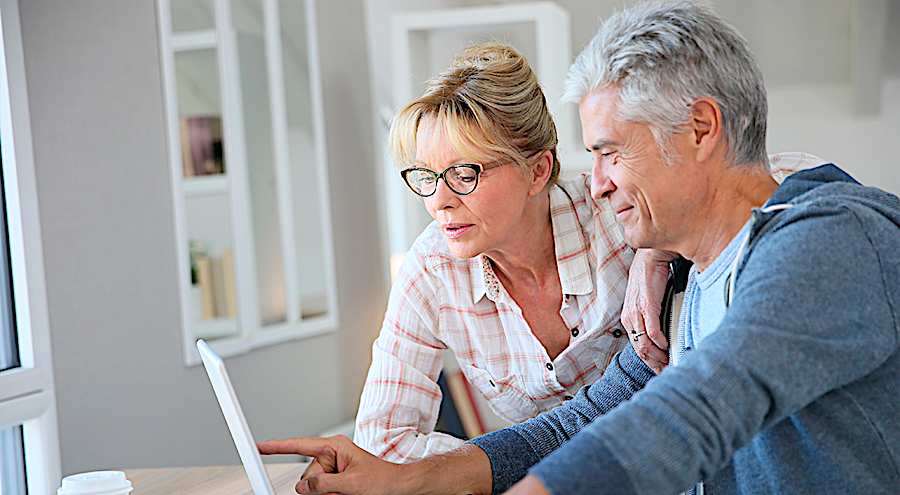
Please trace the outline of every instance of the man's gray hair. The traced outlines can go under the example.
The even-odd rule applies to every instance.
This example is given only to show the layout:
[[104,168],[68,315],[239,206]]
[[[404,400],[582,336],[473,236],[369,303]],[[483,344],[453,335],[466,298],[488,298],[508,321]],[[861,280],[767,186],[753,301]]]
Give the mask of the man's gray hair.
[[706,6],[693,1],[674,1],[641,3],[617,13],[605,20],[597,33],[571,66],[566,80],[564,100],[577,103],[592,90],[610,85],[618,87],[619,106],[618,117],[623,121],[647,123],[663,153],[667,157],[669,138],[690,120],[690,106],[697,98],[712,97],[720,107],[731,162],[735,164],[767,163],[766,144],[767,99],[762,74],[743,37],[730,25]]

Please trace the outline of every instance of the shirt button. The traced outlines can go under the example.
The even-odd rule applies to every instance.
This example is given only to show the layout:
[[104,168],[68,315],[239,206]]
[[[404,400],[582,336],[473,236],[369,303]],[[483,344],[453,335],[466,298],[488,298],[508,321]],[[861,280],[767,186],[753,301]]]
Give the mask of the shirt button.
[[546,365],[546,368],[551,371],[554,369],[553,364],[548,362]]
[[570,395],[565,395],[564,398],[565,401],[568,401],[574,399],[574,396]]
[[576,328],[571,329],[571,333],[572,337],[576,337],[579,335],[580,331],[578,327],[574,327]]
[[621,337],[623,333],[621,329],[616,328],[612,333],[613,337],[617,338]]

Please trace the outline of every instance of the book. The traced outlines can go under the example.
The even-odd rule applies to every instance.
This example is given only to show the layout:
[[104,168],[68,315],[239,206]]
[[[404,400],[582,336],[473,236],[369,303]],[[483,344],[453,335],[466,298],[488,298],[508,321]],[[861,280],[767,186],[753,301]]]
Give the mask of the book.
[[231,318],[236,318],[237,314],[237,307],[236,290],[234,257],[231,249],[227,248],[223,250],[222,262],[224,289],[224,316]]
[[221,118],[217,116],[190,116],[181,118],[180,125],[180,139],[181,143],[183,175],[187,177],[220,174],[225,172]]
[[210,259],[212,278],[214,306],[214,313],[216,318],[223,318],[226,314],[225,276],[222,258],[211,257]]
[[201,293],[201,319],[206,320],[216,318],[215,293],[211,261],[209,257],[201,255],[196,257],[198,285]]

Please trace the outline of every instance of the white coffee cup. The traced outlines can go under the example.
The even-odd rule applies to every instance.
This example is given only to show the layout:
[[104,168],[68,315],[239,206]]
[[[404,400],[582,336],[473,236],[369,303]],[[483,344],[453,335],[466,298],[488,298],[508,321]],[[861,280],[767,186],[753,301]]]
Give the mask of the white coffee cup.
[[57,495],[127,495],[133,490],[132,484],[121,471],[96,471],[76,474],[65,477],[62,481],[61,487],[57,490]]

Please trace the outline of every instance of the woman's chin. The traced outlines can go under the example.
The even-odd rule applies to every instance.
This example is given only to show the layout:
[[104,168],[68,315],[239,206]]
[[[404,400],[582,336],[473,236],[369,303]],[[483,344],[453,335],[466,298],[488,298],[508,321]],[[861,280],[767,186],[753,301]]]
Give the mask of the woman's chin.
[[450,240],[448,243],[450,253],[456,258],[465,259],[473,258],[481,254],[481,250],[476,249],[472,244],[468,243]]

